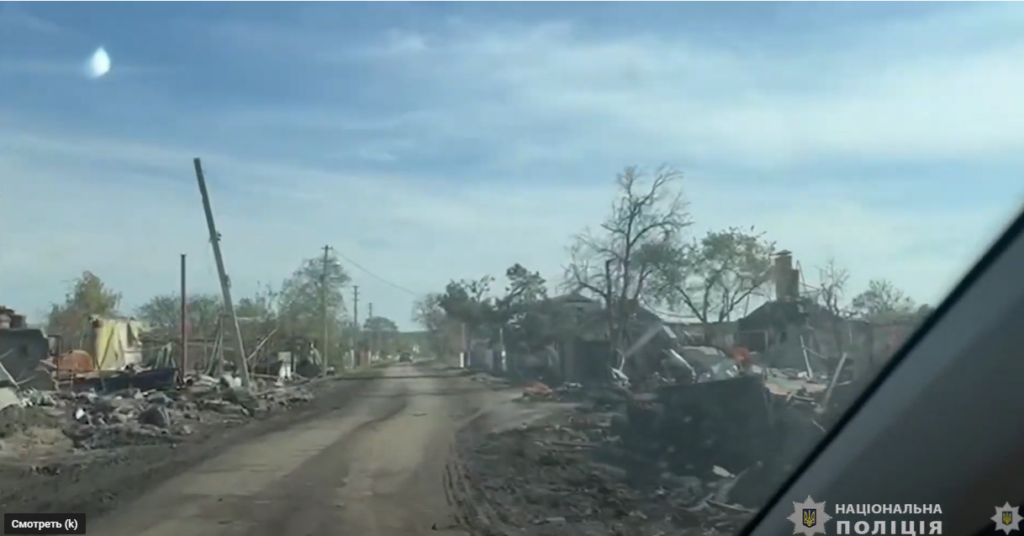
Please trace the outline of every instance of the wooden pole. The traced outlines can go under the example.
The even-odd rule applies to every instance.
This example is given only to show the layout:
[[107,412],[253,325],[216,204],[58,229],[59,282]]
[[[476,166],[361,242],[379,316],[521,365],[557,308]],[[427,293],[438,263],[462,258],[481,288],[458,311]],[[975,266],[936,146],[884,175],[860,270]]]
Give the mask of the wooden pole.
[[186,263],[186,254],[181,254],[180,259],[180,335],[182,354],[182,369],[181,373],[183,377],[188,368],[188,332],[187,309]]
[[222,312],[218,317],[217,333],[215,341],[215,345],[213,355],[216,365],[216,375],[219,379],[224,374],[223,365],[223,346],[224,318],[225,316]]
[[245,356],[243,337],[230,293],[230,282],[227,275],[220,246],[220,236],[216,229],[211,205],[201,164],[200,158],[194,158],[194,168],[201,195],[211,243],[222,290],[224,312],[231,318],[236,337],[236,367],[244,388],[248,390],[251,384]]
[[353,285],[353,329],[351,337],[352,337],[352,367],[355,368],[358,362],[359,354],[358,350],[359,342],[359,333],[360,329],[358,312],[359,298],[359,289],[358,285]]
[[328,244],[323,247],[323,255],[320,280],[321,287],[320,289],[321,309],[322,307],[323,339],[321,345],[321,375],[326,375],[328,367],[329,359],[328,355],[329,351],[329,341],[330,325],[328,312],[327,289],[327,272],[331,247]]

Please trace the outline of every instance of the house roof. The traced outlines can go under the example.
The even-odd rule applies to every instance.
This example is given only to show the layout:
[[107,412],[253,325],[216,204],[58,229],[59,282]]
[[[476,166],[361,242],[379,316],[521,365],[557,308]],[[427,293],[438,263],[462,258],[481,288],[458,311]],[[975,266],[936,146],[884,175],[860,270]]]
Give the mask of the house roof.
[[[586,340],[607,340],[607,313],[606,309],[601,301],[584,296],[579,293],[571,293],[548,299],[549,303],[563,305],[572,311],[576,326],[576,335]],[[630,322],[630,328],[645,329],[653,324],[664,323],[660,316],[652,311],[641,306],[635,306],[634,315]]]

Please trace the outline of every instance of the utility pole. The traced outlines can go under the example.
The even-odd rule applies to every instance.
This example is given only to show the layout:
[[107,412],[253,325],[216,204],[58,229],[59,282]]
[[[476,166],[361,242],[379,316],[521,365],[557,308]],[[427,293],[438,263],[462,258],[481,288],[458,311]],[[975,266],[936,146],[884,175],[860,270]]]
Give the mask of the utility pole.
[[375,321],[373,335],[374,339],[374,343],[378,357],[382,354],[383,348],[382,332],[379,325]]
[[187,309],[186,274],[186,254],[180,254],[180,335],[182,356],[181,367],[181,374],[183,380],[186,373],[188,364],[188,332]]
[[470,345],[467,330],[467,326],[465,322],[460,323],[461,328],[462,350],[460,357],[460,365],[463,369],[470,365]]
[[236,336],[236,366],[240,375],[243,387],[248,391],[251,387],[242,334],[234,307],[230,292],[230,281],[227,275],[220,247],[220,236],[216,229],[211,205],[201,164],[200,158],[196,157],[194,161],[194,168],[201,195],[211,243],[222,291],[224,312],[231,318]]
[[506,372],[507,367],[506,358],[505,344],[504,337],[504,328],[499,326],[498,336],[499,334],[499,349],[500,355],[499,362],[499,371],[502,373]]
[[327,276],[331,246],[325,245],[323,248],[322,270],[320,278],[321,289],[320,287],[323,328],[322,355],[322,364],[321,371],[323,375],[327,375],[328,359],[329,335],[329,322],[327,292]]
[[359,338],[358,334],[360,330],[358,311],[359,297],[359,289],[358,285],[353,285],[353,320],[352,343],[352,364],[355,368],[358,354],[358,350],[357,346]]
[[[372,355],[375,349],[375,343],[376,327],[371,324],[369,338],[369,354]],[[373,311],[373,304],[372,302],[368,304],[368,312],[367,321],[370,322],[374,318]]]
[[218,378],[222,377],[224,372],[224,353],[223,349],[224,343],[225,315],[223,312],[218,316],[217,333],[215,343],[216,374]]

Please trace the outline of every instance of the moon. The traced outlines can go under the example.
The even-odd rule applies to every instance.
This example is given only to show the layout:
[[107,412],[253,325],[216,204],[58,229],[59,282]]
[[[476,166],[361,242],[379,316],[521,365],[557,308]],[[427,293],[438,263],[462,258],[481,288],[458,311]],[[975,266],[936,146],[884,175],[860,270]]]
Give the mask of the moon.
[[102,77],[110,71],[111,67],[111,58],[103,47],[99,47],[90,57],[86,64],[86,73],[90,78],[97,79]]

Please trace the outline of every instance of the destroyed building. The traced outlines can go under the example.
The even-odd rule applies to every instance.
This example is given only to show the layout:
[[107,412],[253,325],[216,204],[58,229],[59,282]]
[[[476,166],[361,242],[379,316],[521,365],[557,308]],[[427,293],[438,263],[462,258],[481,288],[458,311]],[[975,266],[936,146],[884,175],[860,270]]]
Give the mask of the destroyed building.
[[564,381],[584,384],[607,379],[609,368],[614,364],[609,339],[607,318],[604,306],[600,301],[587,298],[577,293],[552,298],[551,303],[558,305],[571,317],[572,329],[563,335],[557,345],[560,358],[560,373]]
[[29,325],[24,316],[7,307],[0,306],[0,385],[13,386],[38,386],[47,387],[49,375],[39,373],[39,366],[41,362],[59,351],[61,342],[59,337],[48,337],[42,329]]
[[[765,303],[735,323],[720,324],[715,335],[728,336],[732,344],[709,343],[707,326],[700,326],[696,333],[671,328],[655,314],[637,307],[628,327],[630,346],[610,360],[606,310],[597,301],[565,300],[577,305],[577,322],[589,319],[591,324],[578,323],[570,338],[558,347],[561,369],[583,384],[614,366],[628,379],[628,389],[617,391],[626,398],[626,428],[619,432],[629,450],[647,460],[656,460],[677,474],[709,479],[715,467],[744,476],[735,492],[747,504],[762,500],[789,472],[791,467],[824,433],[821,423],[832,419],[830,400],[835,389],[851,384],[838,376],[870,353],[871,325],[834,315],[799,292],[799,273],[789,252],[782,251],[775,260],[774,279],[777,299]],[[739,346],[754,362],[739,359]],[[691,374],[676,374],[686,368]],[[579,328],[590,325],[590,333]]]
[[608,376],[608,370],[612,363],[606,314],[602,302],[584,296],[578,293],[571,293],[546,299],[539,305],[535,320],[545,324],[545,343],[542,348],[533,348],[524,353],[520,348],[512,349],[508,358],[510,369],[520,375],[541,379],[553,385],[565,383],[587,383],[604,381]]
[[855,376],[860,376],[887,359],[902,343],[917,324],[911,322],[876,324],[835,314],[812,297],[800,292],[800,270],[794,263],[792,253],[784,250],[777,254],[773,268],[773,278],[776,299],[766,302],[736,322],[732,340],[733,344],[759,354],[759,361],[771,367],[832,371],[842,355],[846,354]]
[[576,292],[548,300],[548,305],[557,308],[562,316],[561,321],[564,329],[560,330],[557,342],[548,349],[548,360],[557,359],[556,367],[562,382],[581,384],[602,383],[611,379],[612,370],[622,367],[627,355],[649,351],[646,347],[652,339],[659,339],[661,344],[655,344],[657,354],[665,344],[676,344],[673,336],[670,341],[660,340],[652,330],[661,330],[665,322],[655,313],[633,301],[624,308],[630,312],[625,321],[625,339],[636,347],[622,355],[614,350],[608,322],[608,311],[601,301],[585,297]]
[[[716,370],[729,358],[742,360],[763,369],[785,370],[777,383],[784,384],[798,379],[782,377],[800,374],[799,381],[825,382],[838,369],[843,369],[843,380],[863,376],[890,353],[894,336],[886,335],[882,346],[878,341],[879,326],[833,313],[811,296],[801,293],[800,270],[790,251],[781,251],[775,257],[771,276],[776,298],[763,303],[739,320],[708,325],[692,325],[666,322],[655,313],[635,303],[628,304],[623,345],[614,345],[609,330],[609,312],[602,301],[574,293],[547,299],[547,320],[560,316],[554,342],[527,355],[508,355],[512,370],[552,386],[570,383],[583,385],[607,382],[618,372],[634,382],[690,381],[682,378],[710,374],[714,377],[723,377]],[[492,368],[505,363],[504,348],[481,344],[472,353],[474,362],[485,362]],[[792,385],[782,390],[816,389],[821,386]],[[672,369],[691,368],[689,376],[684,371]]]

